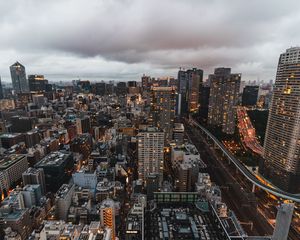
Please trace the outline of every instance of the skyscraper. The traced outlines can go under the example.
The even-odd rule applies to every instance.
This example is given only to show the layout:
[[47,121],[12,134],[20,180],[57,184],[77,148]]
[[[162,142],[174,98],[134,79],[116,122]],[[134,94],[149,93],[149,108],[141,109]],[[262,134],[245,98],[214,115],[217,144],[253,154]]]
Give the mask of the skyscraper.
[[242,105],[245,106],[255,106],[257,102],[259,89],[259,86],[245,86],[244,90],[243,88],[242,101]]
[[267,127],[265,138],[264,151],[265,160],[263,173],[269,180],[282,189],[290,192],[299,193],[300,189],[300,105],[300,50],[299,46],[285,50],[287,52],[281,54],[279,60],[275,84],[273,92]]
[[163,149],[164,151],[164,132],[154,127],[149,127],[145,130],[141,130],[138,135],[138,171],[139,179],[143,179],[144,183],[148,175],[152,173],[156,173],[160,175],[160,179],[162,179],[163,172],[164,154]]
[[11,76],[13,88],[16,92],[17,93],[25,92],[29,92],[29,85],[27,80],[26,77],[25,67],[21,64],[18,62],[17,62],[10,66],[10,68]]
[[178,94],[179,94],[177,102],[177,113],[178,115],[185,114],[198,111],[199,99],[199,92],[201,85],[202,87],[203,74],[203,70],[195,68],[186,71],[180,69],[178,72]]
[[172,136],[172,131],[175,115],[175,103],[176,99],[175,98],[176,94],[175,87],[152,87],[151,90],[151,96],[152,94],[151,103],[151,108],[152,122],[153,120],[154,125],[164,130],[166,139],[170,139]]
[[229,134],[233,134],[235,130],[236,104],[237,105],[239,91],[241,78],[241,74],[232,74],[230,68],[216,68],[213,74],[209,75],[210,89],[209,103],[208,116],[208,124],[219,126],[222,128],[222,132]]
[[29,87],[30,91],[39,92],[45,92],[47,89],[48,84],[48,80],[44,79],[44,75],[29,75],[28,77]]
[[4,97],[3,93],[3,89],[1,80],[1,76],[0,78],[0,99],[3,99]]

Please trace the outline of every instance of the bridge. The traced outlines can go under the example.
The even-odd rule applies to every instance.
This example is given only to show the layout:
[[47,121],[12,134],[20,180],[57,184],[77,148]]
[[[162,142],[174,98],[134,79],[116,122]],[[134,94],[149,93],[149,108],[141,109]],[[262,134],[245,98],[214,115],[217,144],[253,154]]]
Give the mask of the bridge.
[[200,129],[202,133],[204,133],[209,139],[213,141],[214,145],[219,148],[229,161],[235,165],[235,166],[253,185],[258,187],[276,196],[284,199],[293,201],[299,203],[300,203],[300,196],[299,194],[295,194],[289,193],[277,188],[273,188],[263,183],[251,172],[237,159],[234,156],[219,140],[204,127],[199,124],[199,123],[192,119],[190,119],[189,122]]

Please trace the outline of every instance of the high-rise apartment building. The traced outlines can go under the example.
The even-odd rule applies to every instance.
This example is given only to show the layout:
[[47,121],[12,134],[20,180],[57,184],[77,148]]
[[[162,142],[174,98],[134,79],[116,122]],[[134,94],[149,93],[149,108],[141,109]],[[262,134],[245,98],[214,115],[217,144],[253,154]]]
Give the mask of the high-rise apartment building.
[[175,87],[152,87],[151,90],[152,97],[151,100],[151,121],[152,119],[154,125],[164,130],[166,139],[170,139],[172,136],[172,131],[175,115],[175,110],[176,92]]
[[178,115],[190,113],[199,111],[198,110],[199,102],[199,91],[202,84],[203,78],[203,70],[195,68],[186,71],[180,69],[178,73],[178,90],[177,109],[177,113]]
[[300,47],[296,47],[285,50],[287,51],[281,54],[279,60],[275,84],[273,91],[273,95],[269,115],[264,145],[264,156],[265,160],[264,164],[263,173],[270,181],[282,189],[290,192],[299,193],[300,189],[300,103]]
[[10,186],[10,187],[19,180],[21,179],[22,175],[22,173],[26,171],[28,167],[27,155],[11,154],[0,158],[0,170],[2,173],[4,177],[3,178],[8,182],[3,186]]
[[164,132],[158,128],[152,127],[148,127],[148,128],[139,132],[138,137],[138,172],[139,178],[145,182],[146,179],[149,174],[154,173],[159,174],[161,179],[162,179],[163,174],[164,152],[163,153],[164,147]]
[[235,130],[236,122],[236,108],[237,104],[241,78],[241,74],[232,74],[230,68],[216,68],[213,74],[209,75],[210,89],[209,103],[208,116],[208,124],[219,126],[222,128],[222,132],[229,134],[233,134]]
[[21,64],[18,62],[17,62],[10,66],[10,70],[12,82],[13,88],[16,92],[17,93],[25,92],[29,92],[29,85],[26,76],[25,67]]

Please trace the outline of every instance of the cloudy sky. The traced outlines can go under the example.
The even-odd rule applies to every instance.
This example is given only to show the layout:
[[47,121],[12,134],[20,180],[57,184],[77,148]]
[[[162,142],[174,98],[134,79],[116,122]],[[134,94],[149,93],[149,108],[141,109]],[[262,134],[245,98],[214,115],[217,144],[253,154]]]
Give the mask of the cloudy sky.
[[176,76],[179,67],[198,67],[204,69],[206,74],[211,73],[215,67],[222,66],[231,67],[234,72],[241,72],[245,81],[259,79],[267,81],[274,78],[279,54],[289,47],[300,45],[300,0],[146,0],[9,0],[0,0],[0,74],[4,81],[10,81],[9,66],[17,60],[25,65],[27,74],[43,74],[50,80],[67,80],[79,78],[94,80],[138,80],[143,73],[156,77],[169,75]]

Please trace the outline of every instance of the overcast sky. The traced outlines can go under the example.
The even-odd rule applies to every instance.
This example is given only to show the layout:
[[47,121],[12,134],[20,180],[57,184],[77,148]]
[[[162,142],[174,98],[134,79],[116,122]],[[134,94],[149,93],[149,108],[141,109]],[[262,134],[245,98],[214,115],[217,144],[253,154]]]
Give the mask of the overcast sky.
[[233,72],[242,72],[242,80],[252,80],[259,79],[267,81],[275,78],[276,69],[279,54],[291,46],[298,46],[300,42],[300,0],[155,0],[19,0],[0,0],[0,74],[4,81],[10,81],[9,66],[17,60],[25,65],[27,74],[43,74],[50,80],[69,80],[79,78],[94,80],[139,80],[143,73],[153,76],[177,76],[178,67],[198,67],[204,69],[205,74],[211,73],[215,67],[222,66],[231,67]]

